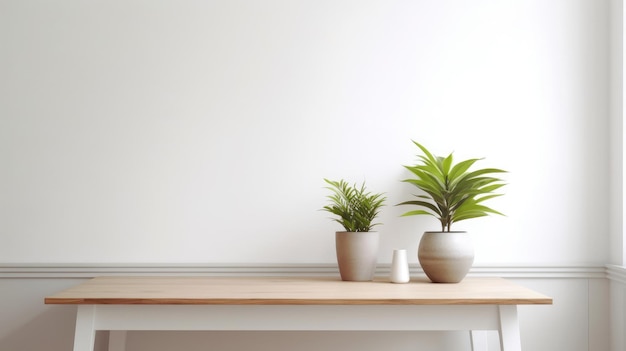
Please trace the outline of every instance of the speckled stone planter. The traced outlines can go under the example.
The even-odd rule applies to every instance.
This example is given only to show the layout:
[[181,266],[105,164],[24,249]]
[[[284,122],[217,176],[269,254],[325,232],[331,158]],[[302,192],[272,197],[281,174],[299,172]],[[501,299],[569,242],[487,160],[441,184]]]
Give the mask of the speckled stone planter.
[[418,258],[421,266],[430,280],[435,283],[457,283],[463,280],[472,266],[474,259],[474,250],[472,238],[467,232],[425,232],[421,238],[418,250]]

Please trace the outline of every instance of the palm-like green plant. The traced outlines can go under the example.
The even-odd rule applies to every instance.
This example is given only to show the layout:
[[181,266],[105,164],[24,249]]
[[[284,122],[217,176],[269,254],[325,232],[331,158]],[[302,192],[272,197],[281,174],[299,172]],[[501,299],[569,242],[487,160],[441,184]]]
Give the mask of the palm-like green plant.
[[325,187],[333,192],[327,197],[330,201],[329,205],[323,207],[322,209],[331,213],[339,217],[332,220],[341,224],[347,232],[367,232],[380,223],[372,223],[379,213],[382,206],[384,206],[385,197],[381,193],[373,194],[366,189],[365,182],[359,187],[355,184],[351,186],[345,180],[335,181],[324,179],[326,183],[331,186]]
[[503,214],[483,205],[482,202],[501,195],[493,192],[505,185],[500,178],[486,176],[490,174],[507,172],[500,169],[488,168],[470,171],[470,167],[480,159],[469,159],[454,164],[452,153],[446,157],[435,156],[419,143],[412,141],[422,150],[423,154],[418,156],[422,163],[411,166],[403,166],[415,175],[415,179],[406,179],[402,181],[412,184],[425,193],[416,196],[419,200],[406,201],[397,205],[414,205],[424,208],[406,212],[401,216],[422,215],[430,215],[436,217],[441,223],[442,231],[449,231],[452,223],[468,219],[486,216],[490,214]]

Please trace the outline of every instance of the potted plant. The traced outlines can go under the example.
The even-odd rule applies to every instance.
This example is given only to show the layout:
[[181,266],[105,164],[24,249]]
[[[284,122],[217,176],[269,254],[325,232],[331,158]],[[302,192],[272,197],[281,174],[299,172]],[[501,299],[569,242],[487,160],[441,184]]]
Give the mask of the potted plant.
[[441,225],[441,231],[426,231],[422,237],[418,249],[418,259],[424,271],[431,281],[445,283],[458,283],[464,278],[473,264],[474,250],[470,236],[465,231],[451,231],[452,224],[459,221],[501,213],[483,204],[486,200],[503,195],[494,192],[503,186],[502,180],[489,175],[506,172],[495,168],[487,168],[470,171],[470,169],[479,159],[469,159],[454,164],[452,153],[445,157],[435,156],[421,144],[412,141],[422,152],[417,165],[405,166],[415,177],[404,181],[417,187],[422,193],[415,195],[417,199],[403,202],[397,205],[416,205],[419,209],[406,212],[401,216],[428,215],[436,217]]
[[325,187],[333,193],[327,197],[330,203],[321,209],[337,216],[333,220],[342,225],[345,230],[335,232],[336,253],[341,279],[345,281],[368,281],[373,279],[376,266],[378,253],[379,233],[371,229],[380,223],[373,223],[385,201],[383,194],[370,192],[366,189],[365,182],[360,186],[348,184],[345,180],[335,181],[324,179],[329,186]]

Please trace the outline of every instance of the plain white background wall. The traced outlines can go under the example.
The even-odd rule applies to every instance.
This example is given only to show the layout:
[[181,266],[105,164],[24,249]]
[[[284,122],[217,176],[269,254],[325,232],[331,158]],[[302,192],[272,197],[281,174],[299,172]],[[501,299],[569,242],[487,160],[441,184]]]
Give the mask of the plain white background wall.
[[515,1],[248,1],[5,1],[0,1],[0,144],[0,194],[1,261],[10,262],[334,262],[333,232],[339,228],[319,209],[325,202],[324,177],[366,182],[373,191],[387,192],[389,206],[382,213],[380,261],[389,261],[393,247],[416,248],[421,231],[438,228],[433,218],[398,218],[405,209],[393,205],[410,197],[414,189],[399,181],[408,176],[401,165],[413,163],[417,151],[410,139],[422,142],[440,155],[453,151],[458,158],[486,157],[481,165],[508,169],[506,195],[490,204],[508,215],[458,223],[456,229],[474,232],[478,262],[555,263],[604,263],[608,255],[608,2],[587,0]]
[[610,120],[611,160],[610,164],[611,188],[611,224],[610,259],[612,264],[622,265],[626,264],[626,242],[623,229],[624,205],[623,189],[624,161],[623,138],[624,134],[623,111],[623,104],[625,91],[623,87],[624,58],[624,35],[623,31],[624,25],[624,11],[623,0],[610,0],[610,22],[611,26],[610,33],[610,105]]

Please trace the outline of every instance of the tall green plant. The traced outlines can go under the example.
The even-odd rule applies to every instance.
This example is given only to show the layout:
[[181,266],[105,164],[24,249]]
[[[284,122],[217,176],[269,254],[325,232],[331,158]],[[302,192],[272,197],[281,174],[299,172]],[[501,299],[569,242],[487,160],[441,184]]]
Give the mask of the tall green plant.
[[445,157],[435,156],[419,143],[412,141],[422,151],[423,155],[419,155],[420,163],[412,166],[403,166],[415,175],[415,179],[406,179],[402,181],[412,184],[425,193],[417,195],[418,200],[406,201],[397,205],[415,205],[423,209],[405,212],[402,216],[421,215],[430,215],[436,217],[441,223],[442,231],[449,232],[452,224],[462,220],[486,216],[490,214],[503,214],[482,204],[486,200],[503,195],[493,192],[505,185],[501,179],[486,175],[507,172],[500,169],[492,168],[479,169],[474,171],[469,170],[471,166],[480,159],[469,159],[454,164],[452,153]]
[[321,208],[339,217],[332,220],[341,224],[347,232],[367,232],[380,223],[372,223],[379,213],[382,206],[384,206],[385,197],[381,193],[373,194],[366,189],[365,182],[359,187],[355,184],[351,186],[345,180],[335,181],[324,179],[328,185],[327,189],[331,190],[332,194],[326,197],[330,200],[330,204]]

